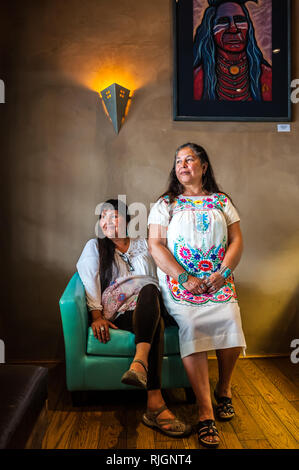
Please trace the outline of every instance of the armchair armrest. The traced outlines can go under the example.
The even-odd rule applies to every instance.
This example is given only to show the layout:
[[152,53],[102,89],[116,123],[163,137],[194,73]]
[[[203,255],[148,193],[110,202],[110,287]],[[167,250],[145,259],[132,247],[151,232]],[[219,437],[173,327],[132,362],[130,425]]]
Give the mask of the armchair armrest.
[[59,302],[60,307],[63,331],[65,347],[67,387],[70,390],[80,389],[84,382],[84,362],[86,354],[87,344],[88,314],[87,310],[85,292],[84,287],[78,273],[75,273],[69,282]]

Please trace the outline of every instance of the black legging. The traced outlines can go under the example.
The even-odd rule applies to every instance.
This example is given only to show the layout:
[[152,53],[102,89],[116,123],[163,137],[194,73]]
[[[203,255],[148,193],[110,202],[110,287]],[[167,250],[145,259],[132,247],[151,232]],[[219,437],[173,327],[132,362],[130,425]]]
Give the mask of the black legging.
[[158,288],[152,284],[148,284],[141,289],[138,297],[136,306],[134,310],[127,311],[119,316],[113,323],[119,328],[125,330],[135,333],[135,344],[142,342],[150,343],[151,345],[148,361],[148,375],[147,390],[161,389],[161,381],[162,363],[164,347],[164,321],[163,316],[167,318],[168,314],[163,303],[161,294]]

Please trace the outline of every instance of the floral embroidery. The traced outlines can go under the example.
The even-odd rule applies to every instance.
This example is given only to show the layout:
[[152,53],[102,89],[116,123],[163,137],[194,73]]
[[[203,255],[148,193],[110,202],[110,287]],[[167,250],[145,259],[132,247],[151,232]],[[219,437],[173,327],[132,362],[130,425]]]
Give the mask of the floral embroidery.
[[180,250],[180,256],[185,259],[189,259],[191,256],[191,251],[188,249],[184,247],[183,246]]
[[224,248],[220,248],[218,252],[218,257],[221,262],[224,258],[225,254],[225,250]]
[[[192,248],[188,243],[186,243],[183,237],[179,237],[175,243],[173,252],[176,259],[185,270],[192,275],[199,278],[204,278],[208,277],[219,269],[221,265],[221,260],[225,257],[226,239],[224,238],[222,243],[218,246],[213,245],[206,253],[201,249]],[[233,274],[226,279],[225,285],[219,291],[214,294],[205,294],[199,295],[193,294],[188,291],[176,281],[168,276],[166,276],[167,284],[171,295],[174,300],[178,302],[185,301],[192,304],[204,304],[208,302],[227,302],[233,299],[237,299],[234,283]]]
[[134,276],[126,276],[120,277],[115,281],[111,282],[109,286],[105,290],[102,295],[103,312],[106,319],[113,320],[117,313],[118,312],[123,312],[127,310],[134,310],[136,306],[139,293],[142,288],[149,283],[149,277],[144,275],[138,275]]
[[[216,193],[210,196],[203,196],[198,199],[194,200],[190,198],[186,197],[177,197],[172,205],[172,209],[173,213],[175,213],[184,210],[208,210],[217,209],[223,211],[228,201],[228,199],[224,194],[220,193]],[[164,201],[169,204],[169,196],[164,196]]]
[[121,302],[125,300],[126,299],[126,295],[123,293],[119,294],[119,295],[117,299],[120,303]]
[[196,228],[199,232],[203,233],[207,231],[208,231],[210,225],[210,221],[208,212],[199,211],[201,212],[196,212],[195,216],[196,218]]
[[203,271],[208,272],[206,271],[211,271],[213,268],[213,263],[208,260],[203,260],[198,263],[198,268]]
[[173,253],[177,261],[183,266],[186,271],[195,276],[200,277],[208,276],[219,269],[221,265],[221,261],[224,257],[226,245],[226,239],[224,236],[222,243],[216,247],[214,244],[206,253],[201,249],[194,248],[184,240],[183,236],[179,236],[174,245]]

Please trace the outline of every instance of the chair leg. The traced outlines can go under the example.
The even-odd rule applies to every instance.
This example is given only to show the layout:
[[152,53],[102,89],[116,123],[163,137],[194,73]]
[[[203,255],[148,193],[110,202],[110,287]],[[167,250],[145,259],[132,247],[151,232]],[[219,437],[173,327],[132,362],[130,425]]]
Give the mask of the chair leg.
[[196,397],[194,393],[192,388],[190,387],[185,387],[185,391],[186,399],[188,403],[192,404],[196,403]]

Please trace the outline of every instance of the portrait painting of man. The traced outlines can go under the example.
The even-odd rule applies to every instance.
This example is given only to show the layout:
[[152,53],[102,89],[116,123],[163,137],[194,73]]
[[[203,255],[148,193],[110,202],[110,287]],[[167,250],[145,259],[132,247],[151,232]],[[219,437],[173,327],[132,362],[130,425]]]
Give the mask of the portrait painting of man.
[[199,100],[245,102],[255,101],[260,102],[267,102],[272,101],[272,0],[193,0],[193,26],[194,30],[193,49],[193,100]]

